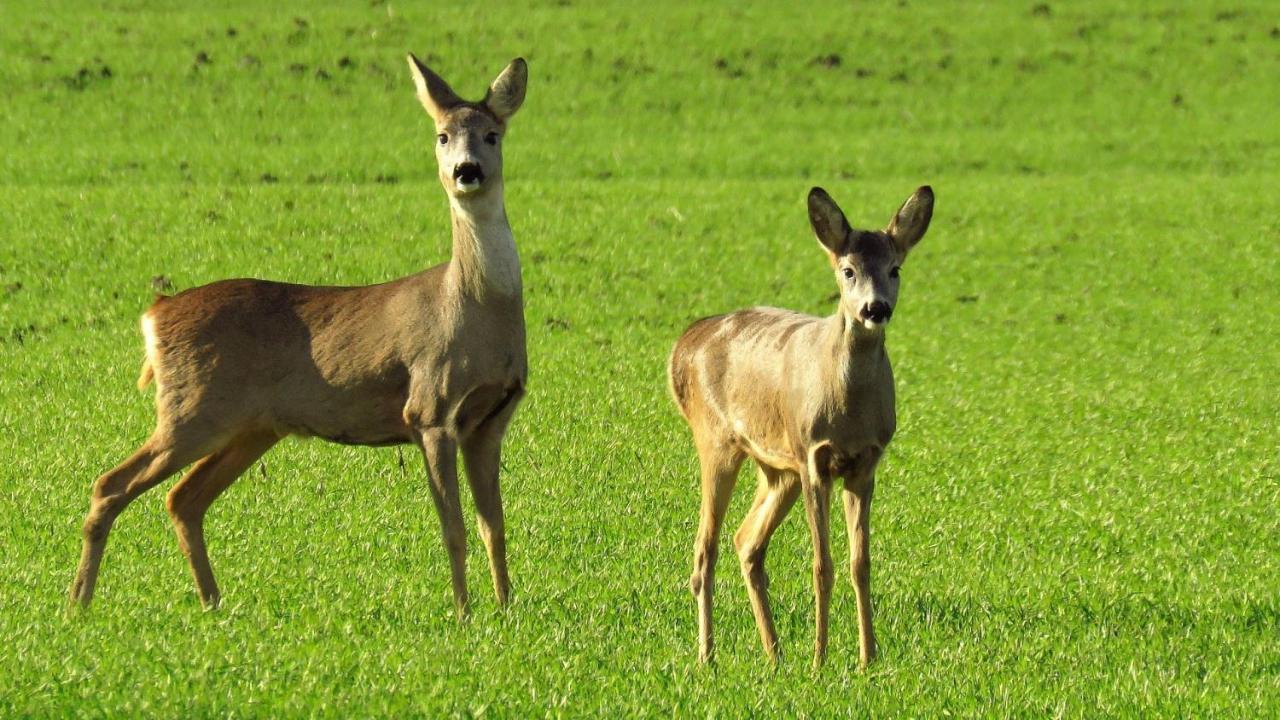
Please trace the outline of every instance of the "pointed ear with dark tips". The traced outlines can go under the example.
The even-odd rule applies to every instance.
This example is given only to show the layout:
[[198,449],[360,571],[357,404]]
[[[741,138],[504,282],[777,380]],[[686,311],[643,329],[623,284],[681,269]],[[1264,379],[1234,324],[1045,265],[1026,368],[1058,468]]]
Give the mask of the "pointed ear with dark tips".
[[828,252],[833,262],[846,249],[850,227],[843,212],[825,190],[819,187],[815,187],[810,190],[808,197],[808,212],[811,225],[818,239]]
[[417,97],[432,119],[438,121],[445,112],[462,102],[458,95],[453,91],[447,83],[411,53],[407,57],[417,91]]
[[522,58],[516,58],[503,70],[490,86],[483,102],[497,117],[504,121],[514,115],[524,101],[527,82],[527,62]]
[[930,186],[922,186],[904,202],[885,230],[892,238],[903,258],[922,238],[929,227],[934,207],[934,195]]

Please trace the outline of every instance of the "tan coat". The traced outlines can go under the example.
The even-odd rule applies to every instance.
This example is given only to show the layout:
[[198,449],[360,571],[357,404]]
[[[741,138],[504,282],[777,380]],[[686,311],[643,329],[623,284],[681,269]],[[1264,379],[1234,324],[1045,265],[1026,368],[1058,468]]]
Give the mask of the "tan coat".
[[869,514],[875,467],[896,429],[894,385],[883,333],[897,299],[899,266],[927,229],[933,208],[932,190],[924,186],[905,202],[884,232],[851,230],[842,212],[822,189],[814,187],[809,196],[810,221],[831,262],[841,294],[839,311],[828,319],[772,308],[753,308],[693,322],[677,342],[670,357],[668,373],[671,392],[692,433],[701,464],[702,507],[690,586],[699,606],[699,658],[705,662],[712,658],[712,594],[719,533],[741,463],[749,456],[759,465],[756,499],[734,539],[764,649],[771,660],[777,660],[777,638],[768,601],[764,556],[771,536],[798,497],[803,497],[815,551],[814,571],[817,633],[814,661],[821,664],[826,652],[828,606],[833,576],[829,547],[829,502],[834,480],[843,479],[845,512],[851,529],[851,566],[859,605],[860,657],[864,664],[875,658],[876,646],[871,620],[869,558]]
[[449,262],[398,280],[365,287],[316,287],[250,279],[220,281],[158,300],[141,318],[146,354],[139,385],[156,384],[156,429],[134,455],[96,480],[84,531],[83,553],[71,591],[71,602],[86,606],[91,600],[108,534],[117,515],[137,496],[187,465],[195,464],[170,492],[166,503],[204,604],[214,607],[220,599],[202,534],[205,512],[218,495],[279,440],[287,435],[312,436],[352,445],[418,444],[422,449],[450,563],[458,617],[466,615],[465,546],[456,466],[459,449],[465,461],[499,602],[506,603],[509,589],[505,555],[505,533],[498,477],[502,437],[525,388],[528,370],[519,259],[504,207],[501,144],[507,122],[523,101],[527,76],[525,61],[516,59],[493,81],[483,102],[464,102],[437,75],[411,55],[408,59],[420,102],[434,120],[439,174],[452,209],[453,251]]

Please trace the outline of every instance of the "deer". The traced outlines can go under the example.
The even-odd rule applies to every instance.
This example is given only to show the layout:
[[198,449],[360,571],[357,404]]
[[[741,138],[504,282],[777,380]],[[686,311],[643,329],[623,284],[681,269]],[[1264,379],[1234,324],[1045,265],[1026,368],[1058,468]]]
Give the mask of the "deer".
[[138,387],[155,384],[156,429],[130,457],[95,480],[84,528],[82,554],[70,592],[71,608],[90,605],[109,531],[123,509],[148,490],[188,465],[192,466],[167,494],[166,506],[204,608],[217,608],[221,595],[210,566],[203,527],[210,504],[281,439],[288,436],[314,437],[354,446],[416,445],[421,449],[449,560],[455,611],[460,622],[470,615],[465,570],[466,539],[458,486],[458,453],[462,456],[499,606],[507,606],[510,588],[499,474],[502,439],[525,391],[528,370],[520,261],[504,205],[502,144],[509,122],[525,98],[528,65],[519,57],[504,68],[479,102],[463,101],[442,78],[411,53],[407,57],[418,100],[434,123],[433,147],[452,218],[452,253],[449,261],[383,284],[348,287],[312,286],[253,279],[223,280],[158,299],[140,318],[146,352]]
[[830,500],[837,480],[842,484],[844,513],[850,530],[850,567],[857,603],[861,668],[877,657],[870,589],[869,520],[876,468],[896,429],[894,378],[885,346],[885,327],[893,313],[899,292],[899,268],[929,227],[935,200],[930,186],[923,186],[907,199],[882,231],[853,230],[837,203],[819,186],[809,192],[807,202],[810,224],[830,262],[839,291],[838,311],[826,318],[759,306],[692,322],[675,344],[668,362],[669,391],[691,431],[701,470],[701,503],[690,586],[698,607],[699,663],[713,662],[712,601],[719,534],[742,463],[750,456],[758,468],[755,498],[733,541],[764,651],[771,665],[779,661],[779,645],[769,601],[765,557],[771,537],[798,498],[802,498],[814,550],[813,575],[816,632],[813,665],[819,668],[826,659],[830,597],[834,581],[829,536]]

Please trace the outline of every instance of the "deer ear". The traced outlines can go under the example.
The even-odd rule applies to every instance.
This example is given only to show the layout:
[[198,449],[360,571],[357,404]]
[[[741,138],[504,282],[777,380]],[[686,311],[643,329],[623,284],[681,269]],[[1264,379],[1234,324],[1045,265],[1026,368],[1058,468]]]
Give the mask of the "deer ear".
[[483,102],[494,114],[504,121],[514,115],[524,101],[527,82],[527,62],[522,58],[516,58],[503,70],[490,86]]
[[908,198],[897,212],[886,229],[903,257],[915,246],[924,235],[930,224],[934,203],[934,195],[930,186],[921,186],[912,196]]
[[811,225],[819,241],[829,253],[832,263],[846,249],[850,227],[843,212],[825,190],[819,187],[815,187],[810,190],[808,197],[808,212]]
[[462,102],[458,95],[453,91],[447,83],[411,53],[407,57],[417,91],[417,97],[428,113],[437,122],[445,112]]

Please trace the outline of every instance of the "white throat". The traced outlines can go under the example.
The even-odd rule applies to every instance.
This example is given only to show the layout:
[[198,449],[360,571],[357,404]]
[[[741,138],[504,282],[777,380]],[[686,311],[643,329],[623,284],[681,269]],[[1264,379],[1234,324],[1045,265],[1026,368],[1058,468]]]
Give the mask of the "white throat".
[[479,296],[492,292],[503,295],[519,295],[522,290],[521,271],[518,253],[500,195],[491,200],[464,203],[450,196],[454,236],[454,257],[463,287]]

